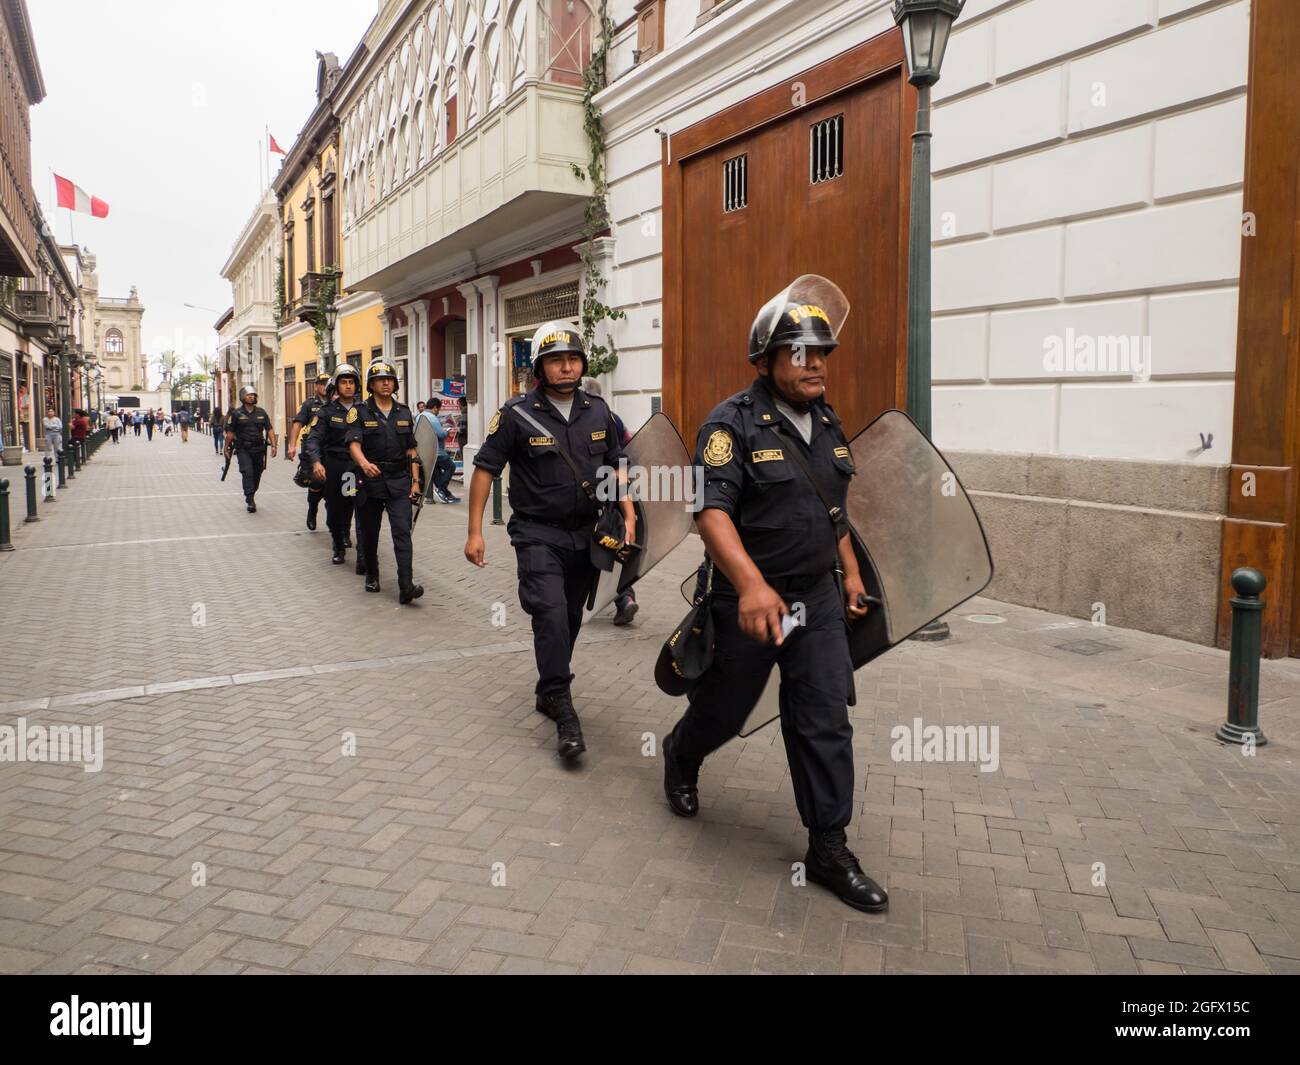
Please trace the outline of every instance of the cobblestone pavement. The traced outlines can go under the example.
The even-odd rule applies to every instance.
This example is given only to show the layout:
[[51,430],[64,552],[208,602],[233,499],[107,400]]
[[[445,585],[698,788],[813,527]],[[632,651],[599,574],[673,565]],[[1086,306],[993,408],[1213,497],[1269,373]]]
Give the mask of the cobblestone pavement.
[[[722,748],[702,771],[702,815],[683,822],[661,800],[661,763],[652,746],[683,708],[653,687],[650,667],[663,635],[685,610],[676,587],[700,555],[693,538],[642,584],[640,617],[629,630],[593,621],[577,648],[575,693],[590,747],[580,767],[564,768],[553,753],[553,727],[532,711],[533,662],[503,529],[489,530],[487,571],[463,563],[463,506],[427,507],[416,531],[416,575],[428,591],[416,607],[399,607],[389,546],[381,558],[384,593],[365,596],[351,567],[329,566],[327,533],[305,531],[303,495],[280,460],[267,472],[256,515],[246,515],[236,481],[221,484],[209,439],[107,444],[35,525],[16,524],[14,553],[0,556],[0,725],[103,725],[104,766],[0,762],[0,970],[27,972],[1098,972],[1300,972],[1300,666],[1266,662],[1261,720],[1271,742],[1249,757],[1212,739],[1225,707],[1227,657],[1223,652],[978,599],[957,611],[948,643],[909,643],[858,674],[856,814],[849,836],[864,865],[892,894],[888,915],[858,915],[818,888],[791,883],[804,843],[776,726]],[[895,762],[890,729],[919,717],[928,724],[998,726],[1001,755],[995,772],[969,762]],[[493,626],[494,604],[505,604],[505,626]]]

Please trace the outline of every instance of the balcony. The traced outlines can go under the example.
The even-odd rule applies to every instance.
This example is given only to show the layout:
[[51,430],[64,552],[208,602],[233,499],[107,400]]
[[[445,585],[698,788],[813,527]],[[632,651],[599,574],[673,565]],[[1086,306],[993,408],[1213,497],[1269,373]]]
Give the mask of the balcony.
[[47,290],[19,290],[14,294],[13,309],[25,335],[32,339],[43,341],[51,339],[57,334],[58,321],[54,318],[50,295]]
[[[589,183],[575,176],[572,166],[586,167],[589,149],[583,126],[582,81],[599,24],[594,0],[461,0],[456,4],[429,1],[415,5],[359,88],[345,101],[340,132],[344,282],[347,288],[381,289],[405,276],[547,220],[570,208],[576,212],[590,191]],[[454,23],[445,16],[452,7],[462,13]]]
[[339,273],[331,271],[324,272],[309,272],[302,275],[299,282],[300,294],[293,304],[292,313],[298,320],[314,326],[316,322],[318,302],[321,290],[328,283],[333,282],[333,295],[330,302],[337,298]]

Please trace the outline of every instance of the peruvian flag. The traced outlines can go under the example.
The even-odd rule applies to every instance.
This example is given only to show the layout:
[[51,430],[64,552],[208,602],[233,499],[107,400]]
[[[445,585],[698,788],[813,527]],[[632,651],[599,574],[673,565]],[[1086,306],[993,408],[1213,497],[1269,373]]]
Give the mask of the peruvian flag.
[[109,205],[104,201],[89,194],[71,181],[56,174],[55,179],[57,194],[57,206],[103,218],[109,215]]
[[268,133],[269,143],[269,152],[276,153],[283,155],[287,155],[287,153],[279,146],[274,137],[274,136]]

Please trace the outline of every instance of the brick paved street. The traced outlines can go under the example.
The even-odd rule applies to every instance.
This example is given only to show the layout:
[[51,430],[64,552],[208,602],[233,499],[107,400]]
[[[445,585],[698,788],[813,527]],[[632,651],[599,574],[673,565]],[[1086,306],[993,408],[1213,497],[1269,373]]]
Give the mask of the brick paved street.
[[[7,613],[0,651],[0,723],[103,725],[103,771],[64,764],[0,763],[0,972],[875,972],[1300,973],[1300,665],[1266,662],[1261,722],[1271,741],[1251,758],[1212,739],[1225,708],[1226,653],[980,599],[961,608],[948,644],[909,644],[858,674],[857,806],[850,843],[892,896],[888,915],[859,915],[819,889],[790,883],[805,844],[776,727],[725,747],[704,767],[699,819],[677,820],[662,802],[660,758],[642,754],[646,732],[661,737],[684,706],[654,688],[650,667],[663,634],[685,611],[676,586],[699,558],[693,538],[644,583],[638,624],[623,630],[598,620],[579,643],[575,692],[590,751],[573,770],[554,757],[552,725],[532,711],[533,659],[503,529],[489,530],[487,571],[463,563],[463,507],[427,507],[416,532],[416,574],[427,593],[415,608],[398,607],[390,546],[382,546],[383,595],[364,595],[351,567],[330,567],[327,534],[303,529],[303,497],[283,460],[271,465],[253,516],[244,512],[235,472],[224,486],[208,438],[107,445],[34,526],[15,525],[16,552],[0,557],[0,594],[28,606]],[[890,729],[913,721],[999,726],[1000,764],[894,762]],[[964,615],[999,614],[1004,624],[975,624]],[[493,627],[493,603],[506,603],[506,626]]]

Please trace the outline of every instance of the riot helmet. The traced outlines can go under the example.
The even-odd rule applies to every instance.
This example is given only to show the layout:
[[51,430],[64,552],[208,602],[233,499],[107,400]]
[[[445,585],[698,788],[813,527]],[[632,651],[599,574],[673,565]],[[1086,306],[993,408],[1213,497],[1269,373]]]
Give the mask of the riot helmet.
[[782,292],[767,302],[759,312],[751,326],[748,358],[751,363],[784,345],[798,345],[821,348],[827,354],[839,345],[838,337],[849,311],[849,303],[843,292],[832,282],[820,275],[808,274],[798,278]]

